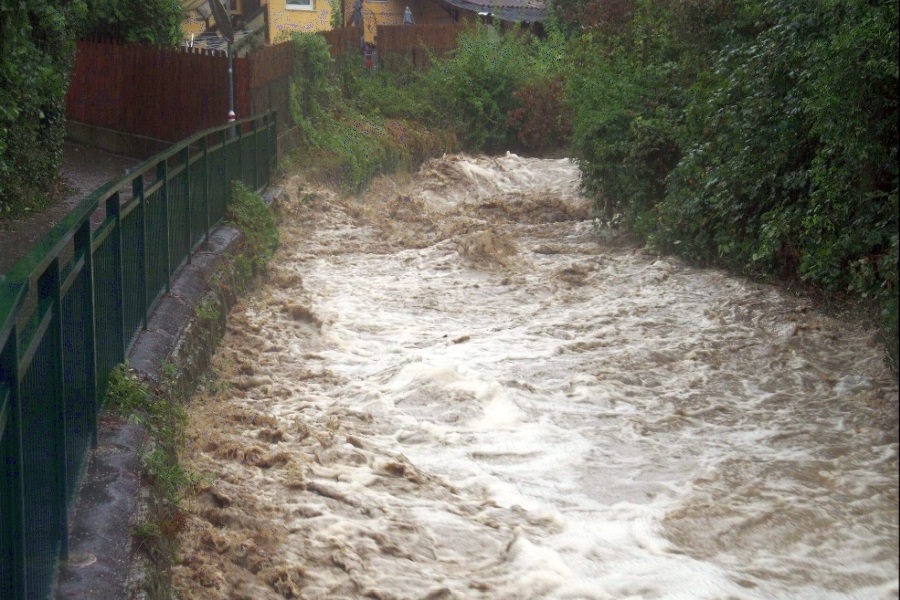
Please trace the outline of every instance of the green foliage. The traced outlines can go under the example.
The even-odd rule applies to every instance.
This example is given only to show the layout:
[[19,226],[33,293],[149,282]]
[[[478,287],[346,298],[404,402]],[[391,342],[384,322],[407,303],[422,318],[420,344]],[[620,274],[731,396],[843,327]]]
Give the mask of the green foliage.
[[291,114],[301,133],[301,146],[292,153],[289,162],[302,165],[349,192],[356,192],[377,174],[407,167],[438,151],[438,138],[423,127],[403,121],[385,121],[383,116],[422,116],[417,103],[413,99],[412,91],[396,85],[396,75],[383,71],[375,72],[364,68],[357,53],[349,53],[341,58],[339,72],[333,72],[327,44],[320,35],[301,33],[293,36],[295,59],[291,90]]
[[[898,88],[898,3],[886,0],[796,0],[788,3],[772,0],[638,0],[615,22],[591,9],[603,2],[582,4],[579,10],[594,17],[593,25],[579,31],[571,46],[576,60],[568,91],[574,115],[574,144],[587,188],[598,195],[597,206],[609,217],[618,213],[655,247],[677,252],[700,263],[722,264],[741,270],[800,278],[828,292],[845,291],[875,299],[882,306],[887,340],[897,340]],[[568,16],[580,5],[570,3]],[[895,341],[889,345],[896,361]]]
[[432,117],[446,127],[457,132],[465,146],[477,150],[495,151],[508,148],[515,143],[514,131],[507,124],[509,113],[522,105],[521,101],[513,93],[540,74],[541,64],[537,59],[540,47],[534,37],[518,28],[501,34],[494,29],[478,25],[474,31],[462,33],[458,39],[458,45],[451,58],[432,62],[432,67],[422,80]]
[[330,19],[330,24],[333,29],[339,29],[344,25],[343,21],[344,9],[344,0],[330,0],[330,6],[331,10]]
[[133,376],[128,373],[125,365],[118,365],[111,373],[107,386],[105,408],[114,413],[127,418],[143,409],[150,399],[150,392],[148,387]]
[[142,42],[162,46],[179,46],[183,40],[181,25],[184,18],[181,1],[177,0],[149,0],[138,2],[127,0],[86,0],[87,10],[84,18],[79,27],[81,36],[86,37],[94,36],[126,42]]
[[244,236],[244,254],[250,262],[253,272],[260,272],[274,255],[279,243],[279,234],[276,219],[272,212],[265,204],[260,196],[238,181],[234,181],[230,201],[228,207],[228,220],[238,228]]
[[412,63],[404,57],[395,57],[392,69],[372,69],[364,67],[357,52],[350,52],[341,57],[340,83],[343,96],[349,104],[362,114],[375,117],[407,119],[423,122],[427,119],[429,105],[422,73],[413,67]]
[[337,104],[338,91],[330,79],[330,66],[332,62],[327,43],[323,37],[312,33],[296,33],[292,36],[293,50],[293,73],[290,86],[290,109],[293,122],[298,125],[304,142],[308,145],[318,146],[323,142],[318,132],[318,124],[329,118],[327,110]]
[[[429,156],[451,149],[459,138],[465,148],[477,150],[503,150],[520,146],[536,150],[558,146],[565,141],[567,123],[561,92],[565,74],[565,39],[555,31],[543,42],[519,28],[502,34],[489,27],[480,26],[460,36],[459,47],[448,59],[431,57],[429,69],[418,69],[401,57],[391,57],[391,68],[372,69],[364,67],[357,52],[348,53],[339,58],[337,71],[331,69],[332,61],[323,37],[313,34],[294,34],[295,61],[291,89],[291,114],[301,133],[301,146],[293,153],[290,162],[301,165],[353,193],[377,174],[412,167]],[[557,119],[541,111],[555,111],[564,117]],[[440,135],[420,124],[425,123],[440,130]],[[525,112],[512,114],[524,106]]]
[[514,92],[514,96],[522,101],[523,107],[510,111],[507,122],[517,133],[517,138],[521,144],[530,150],[541,151],[563,147],[567,143],[571,133],[571,119],[568,107],[564,102],[562,82],[558,79],[544,79],[531,81],[521,89]]
[[80,18],[85,9],[83,2],[58,3],[36,0],[25,3],[4,2],[0,2],[0,218],[10,217],[42,207],[41,195],[55,180],[62,153],[62,142],[64,134],[64,100],[73,58],[75,32],[72,23]]
[[384,117],[431,124],[454,133],[466,149],[495,151],[521,147],[534,150],[556,147],[567,141],[567,111],[562,99],[562,84],[566,75],[565,39],[555,31],[542,41],[521,28],[499,33],[494,27],[479,26],[460,35],[458,48],[447,58],[430,57],[429,68],[419,69],[401,55],[383,57],[389,68],[365,69],[356,55],[347,55],[341,60],[340,87],[349,104],[364,115],[378,119]]
[[0,218],[14,217],[43,207],[47,191],[56,180],[62,153],[65,119],[65,97],[74,56],[76,37],[94,35],[126,41],[142,41],[169,46],[181,43],[181,4],[176,0],[150,0],[144,3],[121,0],[73,0],[61,3],[44,0],[13,2],[2,0],[0,4]]
[[151,485],[150,505],[147,520],[136,525],[132,530],[137,546],[145,552],[153,564],[144,581],[144,590],[150,598],[172,598],[172,591],[169,584],[168,569],[175,563],[179,546],[177,536],[184,522],[181,506],[186,490],[195,484],[198,478],[179,464],[178,449],[183,443],[188,418],[181,404],[164,392],[171,385],[171,378],[178,373],[163,363],[164,380],[161,384],[162,392],[152,393],[148,387],[129,373],[125,365],[119,365],[112,372],[108,383],[105,409],[116,416],[145,426],[148,439],[143,448],[141,458],[144,475]]
[[195,311],[198,318],[207,321],[218,321],[221,315],[218,302],[213,298],[208,298],[197,305]]

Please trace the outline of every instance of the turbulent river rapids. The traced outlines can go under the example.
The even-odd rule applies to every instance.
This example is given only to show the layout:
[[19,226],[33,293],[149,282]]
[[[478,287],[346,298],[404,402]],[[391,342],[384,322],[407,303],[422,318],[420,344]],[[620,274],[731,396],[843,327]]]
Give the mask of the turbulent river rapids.
[[262,286],[233,309],[210,379],[188,408],[191,422],[184,462],[202,481],[184,504],[188,512],[173,580],[187,598],[426,599],[884,599],[898,597],[898,388],[871,333],[816,313],[808,300],[716,270],[699,270],[628,244],[592,224],[574,163],[507,156],[496,158],[450,156],[428,162],[412,177],[377,179],[360,198],[345,198],[295,176],[286,183],[289,198],[282,204],[282,244]]

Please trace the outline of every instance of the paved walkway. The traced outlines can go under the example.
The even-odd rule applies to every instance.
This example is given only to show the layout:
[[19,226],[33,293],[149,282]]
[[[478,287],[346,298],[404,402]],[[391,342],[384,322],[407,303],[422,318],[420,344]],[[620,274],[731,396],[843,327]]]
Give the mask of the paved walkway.
[[139,159],[117,155],[95,148],[66,141],[63,147],[63,158],[61,168],[61,177],[72,189],[72,193],[63,200],[51,206],[44,211],[14,221],[0,221],[0,275],[6,272],[23,256],[36,245],[41,238],[88,194],[107,182],[125,174],[126,170],[140,163]]

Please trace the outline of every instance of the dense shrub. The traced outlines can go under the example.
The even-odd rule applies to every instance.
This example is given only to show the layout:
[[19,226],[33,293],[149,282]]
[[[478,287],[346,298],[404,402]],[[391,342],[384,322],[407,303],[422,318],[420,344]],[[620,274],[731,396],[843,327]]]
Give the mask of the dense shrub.
[[896,361],[897,320],[898,106],[898,3],[886,0],[739,0],[637,0],[612,23],[591,10],[598,2],[557,7],[557,14],[591,13],[595,24],[579,31],[571,46],[576,59],[568,90],[573,112],[573,141],[588,189],[598,195],[598,207],[608,218],[617,213],[658,248],[674,251],[704,264],[723,264],[736,269],[802,279],[827,292],[846,291],[876,299],[883,311],[886,335]]
[[179,46],[183,40],[181,26],[184,18],[182,4],[179,0],[149,0],[137,2],[126,0],[86,0],[87,8],[83,22],[79,25],[79,35],[85,37],[98,37],[126,42],[140,42],[163,46]]
[[227,216],[228,221],[237,227],[243,234],[243,242],[242,255],[249,261],[253,271],[258,272],[262,270],[273,256],[279,244],[279,232],[275,216],[260,196],[239,181],[233,181]]
[[566,69],[564,38],[555,33],[540,41],[530,32],[516,28],[504,32],[492,27],[479,25],[460,35],[457,48],[443,59],[431,56],[426,69],[415,68],[408,58],[396,54],[382,58],[388,68],[372,70],[362,67],[360,61],[346,57],[341,62],[341,88],[345,97],[363,114],[426,122],[455,133],[465,149],[496,151],[521,147],[536,151],[557,147],[566,141],[568,120],[562,92]]
[[45,193],[55,180],[62,155],[65,113],[64,100],[74,57],[75,39],[81,35],[99,34],[124,41],[140,40],[171,45],[180,42],[181,4],[175,0],[150,0],[138,3],[121,0],[75,0],[61,3],[36,0],[25,2],[4,2],[0,2],[0,218],[11,217],[43,207]]
[[465,146],[477,150],[495,151],[509,148],[515,144],[515,131],[507,124],[510,113],[522,106],[522,100],[514,94],[537,76],[546,75],[546,69],[540,58],[541,46],[531,34],[519,29],[503,32],[479,25],[472,31],[462,33],[458,39],[458,46],[450,58],[434,60],[422,82],[434,117],[458,133]]
[[[290,158],[291,162],[302,165],[348,192],[356,192],[375,175],[403,168],[412,168],[422,160],[436,154],[445,148],[442,138],[421,125],[396,119],[386,120],[374,100],[378,98],[377,90],[388,93],[395,92],[394,97],[406,97],[407,91],[393,84],[395,77],[389,73],[376,74],[361,66],[358,55],[346,55],[338,72],[333,72],[327,44],[322,36],[309,33],[298,33],[293,36],[295,58],[291,89],[291,114],[301,133],[301,143]],[[386,116],[412,116],[409,111],[385,111]],[[381,104],[386,110],[389,104]]]
[[40,192],[55,179],[61,155],[61,146],[64,133],[64,100],[74,52],[74,33],[71,23],[79,18],[83,5],[73,4],[61,7],[56,3],[33,1],[26,4],[0,2],[0,218],[40,207]]
[[315,146],[320,144],[318,125],[330,116],[328,110],[336,106],[338,98],[338,89],[332,84],[330,66],[332,62],[327,43],[322,36],[308,33],[296,33],[292,36],[293,52],[293,72],[290,87],[290,109],[293,122],[298,125],[306,143]]
[[[488,27],[480,26],[460,36],[459,47],[449,58],[431,58],[428,69],[403,68],[375,69],[364,67],[356,52],[341,56],[335,71],[323,37],[313,34],[297,34],[293,37],[295,56],[291,98],[292,117],[301,131],[302,143],[292,159],[296,162],[304,161],[349,192],[357,190],[376,174],[414,166],[418,161],[450,148],[458,140],[470,150],[505,150],[521,144],[537,150],[558,145],[564,138],[565,120],[537,112],[562,110],[562,37],[555,38],[555,44],[541,43],[532,35],[520,30],[502,33]],[[526,111],[514,113],[520,107]]]

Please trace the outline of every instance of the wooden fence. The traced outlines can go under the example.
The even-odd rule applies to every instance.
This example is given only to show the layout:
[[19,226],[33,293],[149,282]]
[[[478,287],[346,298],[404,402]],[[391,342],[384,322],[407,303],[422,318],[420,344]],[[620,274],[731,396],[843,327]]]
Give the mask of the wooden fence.
[[361,51],[361,43],[360,41],[362,34],[359,27],[352,26],[320,32],[317,32],[324,37],[328,43],[330,52],[333,58],[339,58],[344,52],[351,51]]
[[[170,49],[138,44],[121,45],[113,42],[79,41],[67,99],[66,118],[72,121],[169,142],[178,141],[199,131],[227,123],[228,101],[227,55],[221,52],[197,48]],[[281,133],[290,127],[289,98],[292,69],[292,48],[290,42],[256,49],[250,56],[234,59],[234,102],[236,117],[240,119],[276,110],[278,115],[277,129]],[[378,26],[376,41],[381,64],[387,68],[401,68],[409,63],[419,68],[427,65],[429,52],[440,57],[455,48],[457,36],[472,25],[465,23],[448,25]],[[359,50],[361,31],[356,26],[320,32],[329,44],[331,55],[339,60],[345,52]]]
[[259,115],[273,110],[277,112],[277,130],[281,132],[287,130],[292,124],[290,113],[290,79],[292,75],[293,47],[289,41],[274,45],[261,47],[249,55],[249,83],[250,115]]
[[457,47],[457,38],[459,34],[472,28],[470,23],[462,22],[455,24],[418,25],[411,26],[395,25],[378,25],[376,32],[376,37],[378,52],[382,64],[388,69],[403,63],[396,58],[403,57],[413,65],[420,68],[427,66],[429,53],[436,57],[442,57]]
[[[121,45],[109,42],[79,41],[67,99],[66,116],[68,120],[165,141],[175,142],[204,129],[227,123],[228,103],[227,57],[225,53],[197,48],[170,49],[138,44]],[[291,49],[289,43],[260,48],[248,58],[234,58],[234,102],[236,117],[240,119],[274,110],[278,110],[278,128],[281,132],[289,126],[288,94],[291,69]]]

